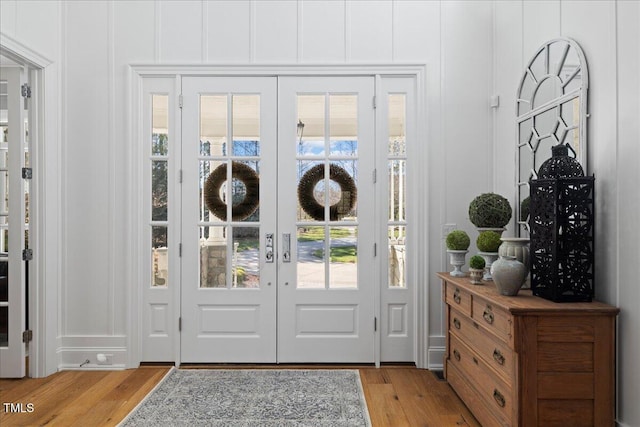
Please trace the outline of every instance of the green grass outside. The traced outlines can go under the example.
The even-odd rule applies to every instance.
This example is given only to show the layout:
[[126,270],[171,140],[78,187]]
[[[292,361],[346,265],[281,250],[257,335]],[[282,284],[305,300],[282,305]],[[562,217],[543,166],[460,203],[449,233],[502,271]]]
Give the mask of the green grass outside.
[[[338,247],[331,247],[330,252],[330,262],[349,263],[357,263],[357,250],[356,246],[340,246]],[[313,256],[317,257],[322,259],[324,254],[324,249],[319,249],[312,252]]]
[[[307,227],[306,230],[298,234],[298,242],[319,241],[324,241],[324,227]],[[352,235],[350,229],[342,228],[330,228],[330,238],[338,238],[349,237]]]

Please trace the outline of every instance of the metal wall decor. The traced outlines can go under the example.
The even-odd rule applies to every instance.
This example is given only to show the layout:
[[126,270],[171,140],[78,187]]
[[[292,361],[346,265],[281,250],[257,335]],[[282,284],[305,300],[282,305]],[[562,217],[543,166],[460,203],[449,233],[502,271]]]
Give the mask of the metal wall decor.
[[[259,177],[255,170],[249,166],[241,162],[231,161],[231,173],[232,179],[236,179],[244,184],[246,191],[243,199],[239,203],[232,206],[232,221],[241,221],[245,219],[255,212],[259,205]],[[224,221],[227,219],[227,205],[222,199],[220,195],[220,189],[223,183],[227,181],[227,162],[218,166],[208,177],[204,186],[204,196],[205,202],[209,210],[218,218]]]
[[549,158],[552,146],[562,144],[567,146],[569,154],[577,160],[586,171],[587,163],[587,116],[588,72],[585,57],[580,47],[574,40],[567,38],[557,38],[543,44],[535,53],[525,68],[518,88],[516,105],[517,147],[516,178],[516,218],[519,225],[517,232],[520,236],[528,230],[528,220],[522,205],[530,195],[529,180],[537,178],[537,172],[544,161]]
[[567,155],[568,150],[564,145],[554,146],[553,157],[544,162],[538,173],[539,178],[530,180],[531,196],[529,224],[530,228],[531,284],[533,294],[557,302],[584,302],[591,301],[594,295],[594,226],[595,222],[594,201],[594,176],[586,177],[576,160]]
[[[355,205],[357,198],[357,190],[355,182],[346,170],[336,164],[331,163],[329,166],[329,179],[335,182],[340,186],[341,194],[339,201],[329,207],[329,221],[337,221],[349,214]],[[307,171],[301,178],[297,188],[299,202],[302,209],[311,217],[316,220],[321,221],[325,221],[325,206],[317,201],[314,195],[314,191],[317,184],[325,178],[325,164],[318,164]]]

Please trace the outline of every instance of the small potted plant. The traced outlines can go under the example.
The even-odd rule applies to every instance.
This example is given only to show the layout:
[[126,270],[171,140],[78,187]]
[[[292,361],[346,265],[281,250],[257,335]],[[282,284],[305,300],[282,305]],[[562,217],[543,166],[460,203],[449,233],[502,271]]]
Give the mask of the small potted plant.
[[511,219],[512,215],[512,209],[508,200],[504,197],[495,193],[483,193],[473,199],[469,206],[469,220],[481,231],[488,229],[495,231],[501,234]]
[[470,239],[467,233],[462,230],[454,230],[447,235],[446,240],[447,251],[450,256],[450,263],[454,268],[454,270],[450,272],[451,276],[457,277],[464,276],[464,274],[461,270],[461,268],[465,263],[466,254],[470,245]]
[[469,265],[470,266],[469,271],[471,282],[473,284],[481,284],[483,275],[484,274],[484,270],[486,263],[483,257],[479,255],[475,255],[470,258]]
[[491,230],[484,230],[486,231],[481,231],[476,241],[476,244],[480,254],[485,260],[485,270],[483,280],[491,281],[492,277],[490,272],[491,264],[498,259],[498,250],[502,241],[499,233]]

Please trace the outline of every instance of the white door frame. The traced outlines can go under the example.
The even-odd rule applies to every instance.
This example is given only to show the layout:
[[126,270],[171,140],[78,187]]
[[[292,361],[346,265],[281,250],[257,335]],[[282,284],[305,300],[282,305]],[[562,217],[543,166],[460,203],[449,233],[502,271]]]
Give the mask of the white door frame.
[[[55,112],[55,95],[45,97],[45,88],[52,90],[56,87],[56,72],[48,72],[53,62],[35,51],[4,33],[0,33],[0,53],[25,69],[28,75],[32,90],[29,116],[31,137],[30,158],[33,175],[33,179],[30,185],[30,246],[33,250],[33,261],[29,263],[29,323],[33,333],[33,339],[29,346],[29,369],[25,375],[36,378],[46,376],[56,372],[58,365],[57,355],[58,325],[58,267],[61,261],[61,245],[57,223],[58,213],[60,208],[59,197],[51,194],[47,199],[44,188],[57,192],[61,189],[57,180],[47,176],[43,165],[48,164],[50,172],[59,170],[59,157],[57,152],[56,123],[55,119],[45,120],[45,111]],[[44,144],[46,134],[48,136],[47,145]]]
[[[136,171],[144,155],[134,142],[139,141],[143,132],[141,92],[143,78],[160,77],[179,81],[182,76],[343,76],[412,77],[416,81],[417,141],[426,141],[426,92],[426,64],[372,65],[338,65],[310,64],[306,65],[240,65],[232,66],[194,65],[190,66],[172,65],[133,65],[129,66],[130,98],[129,130],[131,130],[128,156],[130,160],[127,179],[130,184],[128,198],[131,235],[133,239],[131,250],[133,258],[128,273],[129,283],[139,283],[146,265],[142,261],[142,250],[139,246],[141,233],[144,223],[140,204],[136,202],[137,189],[143,187],[142,177]],[[428,201],[415,192],[407,197],[418,197],[419,203],[415,203],[412,208],[416,231],[414,240],[410,242],[416,262],[412,263],[408,275],[414,281],[414,310],[416,365],[420,368],[427,368],[428,362],[429,329],[428,322],[429,292],[427,285],[429,274],[428,263],[416,261],[428,257]],[[128,325],[127,346],[129,350],[127,367],[138,367],[141,361],[142,326],[138,313],[142,306],[142,290],[140,286],[130,286],[129,290]],[[410,178],[422,184],[414,189],[427,188],[428,173],[425,169],[416,167]],[[416,165],[427,164],[427,143],[417,144],[414,161]],[[379,342],[379,328],[375,340],[376,365],[380,361]],[[375,315],[380,318],[380,304],[377,296]],[[378,109],[375,121],[385,120]],[[175,301],[179,301],[179,287],[175,287]],[[375,294],[380,295],[379,279],[376,284]],[[380,89],[376,84],[376,97]],[[176,365],[181,362],[178,354]],[[182,129],[176,129],[179,135]],[[177,119],[175,125],[179,127]]]

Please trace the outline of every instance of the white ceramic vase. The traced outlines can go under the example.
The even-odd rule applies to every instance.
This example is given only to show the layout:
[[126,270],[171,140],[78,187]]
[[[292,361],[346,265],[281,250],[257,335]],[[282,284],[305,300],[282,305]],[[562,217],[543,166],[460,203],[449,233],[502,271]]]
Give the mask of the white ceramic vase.
[[447,250],[450,256],[450,263],[454,269],[450,273],[451,276],[458,277],[462,277],[465,275],[463,271],[462,273],[461,267],[465,264],[465,260],[468,250]]
[[526,276],[526,269],[525,265],[512,256],[502,256],[492,264],[491,269],[492,277],[498,291],[501,295],[512,296],[516,296],[521,287]]

